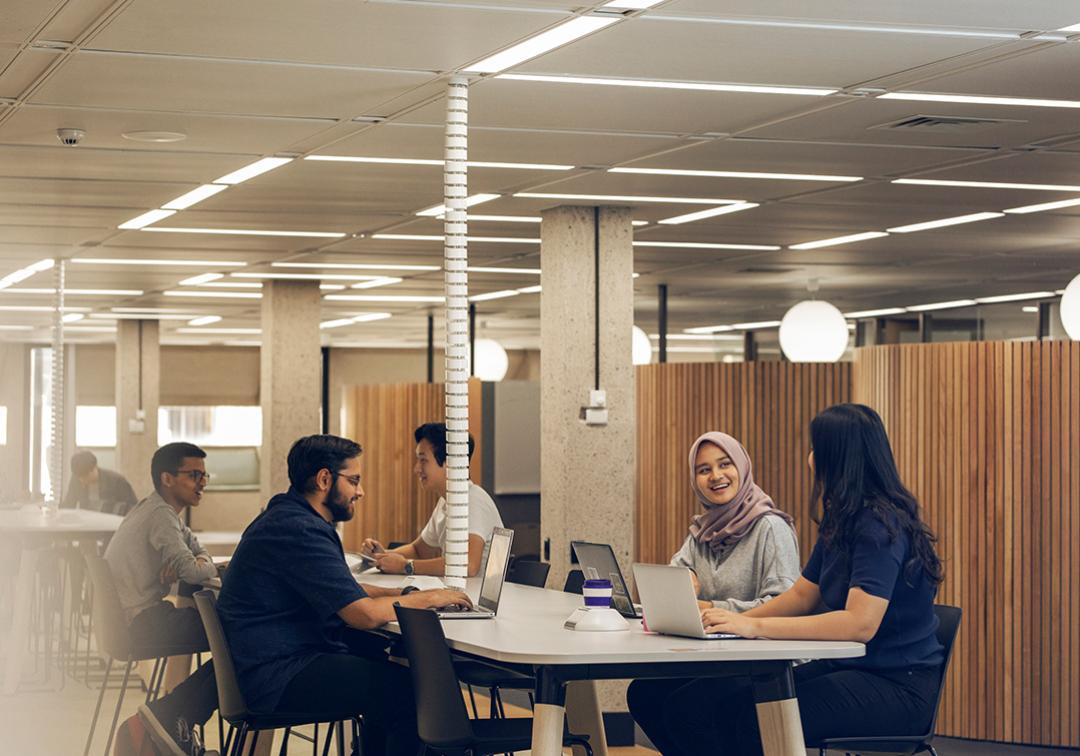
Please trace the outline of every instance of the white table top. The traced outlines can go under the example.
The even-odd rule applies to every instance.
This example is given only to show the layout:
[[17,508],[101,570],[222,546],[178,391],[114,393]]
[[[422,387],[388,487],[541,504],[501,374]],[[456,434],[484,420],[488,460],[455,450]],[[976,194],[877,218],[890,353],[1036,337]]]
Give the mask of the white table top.
[[90,534],[113,533],[118,529],[123,518],[121,516],[89,510],[73,509],[62,509],[46,515],[38,505],[27,505],[18,509],[0,510],[0,533],[41,534]]
[[[852,642],[748,640],[699,640],[644,632],[640,620],[629,620],[632,629],[626,632],[582,632],[563,628],[566,618],[584,602],[579,595],[506,583],[503,589],[498,616],[492,620],[477,619],[445,620],[442,627],[450,646],[456,650],[507,663],[530,664],[614,664],[618,663],[748,661],[847,658],[864,656],[864,644]],[[401,586],[403,576],[366,573],[357,577],[360,582],[387,587]],[[481,582],[477,578],[468,580],[468,593],[475,599]],[[394,622],[386,628],[392,632],[400,632]]]
[[202,546],[234,546],[238,545],[242,534],[242,531],[192,531]]

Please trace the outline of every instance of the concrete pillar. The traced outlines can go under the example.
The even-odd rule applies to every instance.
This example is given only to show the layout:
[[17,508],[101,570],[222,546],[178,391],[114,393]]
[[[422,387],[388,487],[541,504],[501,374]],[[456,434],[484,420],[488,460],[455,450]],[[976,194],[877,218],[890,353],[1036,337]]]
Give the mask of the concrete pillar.
[[[629,208],[559,207],[542,213],[541,238],[541,543],[550,544],[551,586],[562,586],[569,568],[570,540],[610,543],[628,580],[636,550],[635,515],[635,398],[631,346],[633,319],[633,255],[631,216]],[[599,340],[599,387],[606,392],[607,424],[587,425],[579,418],[597,380],[597,335]],[[625,711],[624,685],[599,685],[600,703],[604,711]],[[599,269],[599,302],[594,296]]]
[[264,500],[288,488],[286,459],[289,448],[300,437],[321,432],[321,389],[320,314],[321,299],[318,281],[265,281],[262,291],[261,312],[262,341],[261,348],[260,397],[262,412],[262,444],[260,452],[260,475],[261,493]]
[[31,400],[30,391],[30,347],[22,343],[0,343],[0,407],[5,408],[0,413],[0,422],[4,423],[2,436],[4,443],[0,444],[0,468],[6,472],[0,478],[0,501],[29,501],[30,495],[29,472],[29,409]]
[[160,360],[159,323],[155,320],[119,320],[117,326],[115,396],[117,427],[116,468],[131,484],[138,498],[149,494],[153,487],[150,469],[152,456],[158,445],[158,415],[160,388]]

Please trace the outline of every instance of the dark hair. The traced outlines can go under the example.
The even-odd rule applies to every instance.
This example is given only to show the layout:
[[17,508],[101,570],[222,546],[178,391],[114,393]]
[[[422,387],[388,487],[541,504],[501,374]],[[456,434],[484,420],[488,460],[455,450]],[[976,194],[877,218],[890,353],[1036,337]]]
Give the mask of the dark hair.
[[[414,439],[417,444],[422,440],[427,440],[433,448],[435,459],[440,468],[444,466],[447,454],[446,448],[447,426],[443,423],[425,423],[414,430]],[[475,450],[475,442],[471,432],[468,436],[468,456],[470,460]]]
[[97,466],[97,458],[91,451],[77,451],[72,457],[70,461],[70,467],[71,471],[74,476],[81,476],[87,474]]
[[344,468],[347,461],[362,454],[362,447],[356,442],[346,438],[327,434],[304,436],[293,444],[287,456],[288,475],[292,489],[300,493],[307,493],[314,489],[313,479],[321,469],[327,469],[335,475]]
[[857,524],[864,509],[873,512],[885,526],[891,540],[904,531],[910,538],[910,558],[904,567],[905,579],[913,585],[920,568],[933,585],[940,584],[943,576],[942,564],[934,548],[937,538],[920,517],[918,501],[902,483],[882,420],[874,410],[864,405],[848,403],[828,407],[811,421],[810,431],[814,460],[814,479],[812,502],[816,511],[820,505],[821,517],[815,512],[814,519],[820,526],[820,536],[825,544],[850,554]]
[[173,442],[156,449],[151,461],[151,472],[155,489],[160,495],[161,491],[161,474],[166,473],[175,474],[181,467],[185,458],[206,458],[206,452],[196,445],[185,442]]

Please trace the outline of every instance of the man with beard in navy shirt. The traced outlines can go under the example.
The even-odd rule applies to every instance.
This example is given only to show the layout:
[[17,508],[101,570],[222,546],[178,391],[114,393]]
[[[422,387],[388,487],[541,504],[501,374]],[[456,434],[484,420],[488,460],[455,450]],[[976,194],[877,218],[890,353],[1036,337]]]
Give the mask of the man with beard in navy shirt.
[[359,443],[327,434],[299,438],[288,454],[289,491],[272,497],[265,510],[246,528],[224,578],[218,606],[244,698],[253,711],[307,714],[348,711],[363,715],[363,753],[369,756],[387,754],[415,756],[420,745],[416,731],[415,708],[408,669],[388,661],[382,648],[373,654],[369,637],[354,631],[376,628],[395,619],[394,604],[423,608],[471,604],[465,593],[449,590],[416,591],[403,596],[400,590],[358,584],[346,562],[335,524],[352,519],[356,504],[363,499]]

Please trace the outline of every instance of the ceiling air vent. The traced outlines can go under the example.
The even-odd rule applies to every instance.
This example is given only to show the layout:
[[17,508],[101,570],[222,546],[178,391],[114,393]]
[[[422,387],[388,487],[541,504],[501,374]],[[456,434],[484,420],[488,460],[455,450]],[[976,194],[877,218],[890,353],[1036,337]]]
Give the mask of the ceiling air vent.
[[915,131],[922,133],[968,133],[982,130],[1007,123],[1026,123],[1022,120],[980,118],[970,117],[917,115],[872,127],[874,129],[881,129]]
[[782,274],[796,272],[799,268],[769,267],[764,266],[762,267],[750,267],[738,270],[737,273],[765,275],[770,274]]

